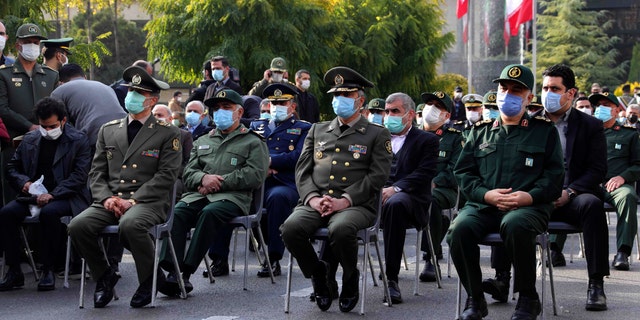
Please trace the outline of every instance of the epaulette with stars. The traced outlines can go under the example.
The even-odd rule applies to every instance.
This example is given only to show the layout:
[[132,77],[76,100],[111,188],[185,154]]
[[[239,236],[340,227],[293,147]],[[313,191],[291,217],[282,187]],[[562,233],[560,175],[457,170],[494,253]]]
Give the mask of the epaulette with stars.
[[637,127],[636,129],[635,125],[630,124],[626,124],[622,127],[628,129],[637,130]]
[[488,124],[493,123],[494,120],[490,119],[484,119],[486,120],[479,121],[474,124],[476,126],[480,126]]
[[461,133],[461,131],[452,127],[448,127],[447,130],[451,132],[457,133]]
[[108,122],[105,124],[103,125],[106,126],[113,125],[121,123],[122,119],[115,119],[117,120],[113,120],[109,122]]
[[380,127],[385,128],[383,125],[376,123],[369,122],[370,125],[374,125]]
[[265,141],[266,140],[264,136],[261,134],[253,130],[249,129],[248,128],[250,134],[251,133],[252,133],[257,136],[263,141]]
[[156,123],[161,126],[168,127],[169,127],[172,125],[163,120],[157,120]]
[[541,116],[537,116],[532,119],[534,119],[543,121],[548,122],[549,122],[550,124],[551,120],[545,117]]

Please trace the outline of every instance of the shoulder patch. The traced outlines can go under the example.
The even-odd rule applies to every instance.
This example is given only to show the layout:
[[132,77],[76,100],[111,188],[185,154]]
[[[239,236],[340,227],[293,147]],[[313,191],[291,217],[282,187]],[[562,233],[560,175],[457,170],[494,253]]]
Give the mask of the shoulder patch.
[[305,120],[297,119],[296,118],[296,122],[303,122],[301,123],[313,124]]
[[547,122],[550,123],[551,121],[551,120],[545,117],[541,116],[537,116],[532,119],[534,119]]
[[249,132],[255,135],[260,138],[260,139],[264,141],[265,139],[265,137],[261,134],[253,130],[249,130]]
[[371,122],[368,124],[376,126],[383,128],[386,128],[382,125],[377,123],[371,123]]
[[479,121],[474,124],[476,126],[480,126],[492,123],[494,121],[490,119],[486,119],[486,120]]
[[622,127],[628,129],[637,130],[637,129],[634,125],[626,124]]
[[13,64],[10,64],[6,65],[8,64],[4,64],[0,66],[0,69],[3,69],[8,68],[13,66]]
[[115,119],[117,120],[113,120],[105,124],[105,126],[111,125],[118,124],[121,122],[121,119]]
[[452,127],[448,127],[450,128],[447,128],[447,132],[448,131],[456,133],[461,133],[461,131]]
[[163,120],[157,120],[157,122],[156,123],[161,126],[168,127],[169,127],[172,125],[168,123]]
[[460,120],[453,123],[459,125],[459,124],[463,124],[466,122],[462,120]]

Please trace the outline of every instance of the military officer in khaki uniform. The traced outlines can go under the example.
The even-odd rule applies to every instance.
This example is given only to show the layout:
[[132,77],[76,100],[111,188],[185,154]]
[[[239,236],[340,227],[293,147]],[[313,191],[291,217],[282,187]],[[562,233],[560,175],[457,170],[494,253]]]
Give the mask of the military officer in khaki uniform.
[[[178,277],[181,271],[187,292],[194,288],[189,281],[190,277],[196,270],[217,234],[232,218],[249,213],[253,190],[259,188],[265,181],[269,167],[269,152],[265,143],[260,135],[248,129],[239,122],[243,114],[242,98],[235,90],[223,89],[203,102],[212,110],[216,129],[194,141],[190,159],[184,171],[183,179],[186,192],[175,207],[174,222],[171,233],[181,270],[175,270],[165,244],[163,248],[161,267],[169,272],[166,289],[159,290],[166,295],[175,295],[179,294]],[[187,235],[191,228],[195,229],[185,255]]]
[[125,118],[108,122],[100,129],[92,166],[89,174],[93,199],[93,204],[70,222],[69,231],[75,247],[86,260],[97,283],[94,298],[94,307],[99,308],[106,306],[113,297],[113,289],[118,279],[113,268],[109,266],[99,248],[97,240],[98,233],[107,225],[119,225],[119,238],[124,247],[132,252],[140,285],[131,300],[131,307],[141,307],[150,303],[153,273],[154,244],[148,233],[149,227],[164,222],[170,205],[170,195],[180,169],[182,154],[179,129],[163,121],[157,120],[151,113],[159,98],[161,89],[169,89],[168,84],[155,79],[140,67],[132,66],[123,71],[123,79],[128,82],[129,90],[124,103],[130,114]]
[[519,300],[512,319],[535,319],[541,310],[539,298],[535,288],[536,272],[535,237],[546,230],[553,203],[561,194],[564,172],[562,149],[557,131],[550,120],[542,117],[530,118],[526,112],[526,107],[533,97],[532,90],[534,82],[533,74],[529,68],[521,65],[510,65],[504,68],[499,78],[493,81],[499,83],[496,101],[501,115],[490,123],[479,122],[472,129],[454,169],[454,173],[467,202],[453,222],[447,234],[447,240],[451,249],[451,256],[468,296],[464,311],[459,319],[480,319],[488,314],[487,305],[483,293],[478,244],[488,233],[499,232],[514,267],[514,291],[519,293]]
[[[37,59],[40,55],[40,41],[48,39],[44,36],[44,31],[37,25],[29,23],[20,26],[17,31],[15,48],[18,53],[18,57],[14,63],[0,66],[0,116],[7,128],[12,139],[27,132],[38,128],[38,122],[33,111],[34,105],[41,99],[50,95],[58,82],[58,73],[45,66],[38,64]],[[2,178],[5,203],[15,199],[15,194],[10,186]],[[2,159],[5,164],[9,161],[16,148],[4,148],[2,152]]]
[[603,121],[605,135],[607,143],[607,173],[602,185],[605,190],[604,200],[615,207],[618,216],[616,237],[617,241],[617,253],[612,263],[613,267],[618,270],[630,270],[629,258],[637,230],[637,202],[638,198],[635,191],[635,183],[640,177],[640,140],[636,129],[634,125],[621,126],[616,123],[616,117],[619,110],[616,96],[610,93],[594,94],[589,97],[590,104],[597,106],[594,116]]
[[[304,143],[304,148],[296,166],[296,183],[301,202],[280,228],[285,245],[297,261],[305,277],[311,278],[316,296],[316,302],[321,310],[327,310],[332,302],[332,294],[327,282],[328,265],[317,257],[309,238],[318,228],[329,227],[329,247],[343,269],[343,285],[339,303],[341,311],[347,312],[353,309],[357,303],[359,295],[359,272],[357,266],[358,246],[356,236],[357,231],[372,225],[376,217],[376,197],[389,175],[392,150],[389,131],[381,126],[369,123],[358,111],[364,104],[364,87],[373,87],[372,83],[355,71],[346,67],[334,67],[325,74],[324,81],[333,87],[327,92],[333,94],[332,106],[337,117],[333,121],[316,123],[312,126]],[[335,286],[335,279],[330,280]]]
[[[444,223],[447,230],[449,224],[448,217],[442,216],[442,210],[452,208],[457,204],[458,186],[453,173],[453,169],[462,149],[463,141],[461,131],[445,124],[450,117],[453,109],[453,102],[445,92],[437,91],[432,93],[423,93],[422,98],[425,104],[423,111],[423,129],[433,133],[439,138],[438,159],[436,174],[432,182],[432,197],[430,217],[431,234],[434,242],[433,246],[437,256],[442,256],[440,244],[444,237],[443,230]],[[421,281],[429,282],[436,281],[435,267],[431,262],[427,237],[423,236],[421,245],[422,251],[426,253],[424,257],[426,262],[420,276]],[[443,222],[444,217],[448,220]]]

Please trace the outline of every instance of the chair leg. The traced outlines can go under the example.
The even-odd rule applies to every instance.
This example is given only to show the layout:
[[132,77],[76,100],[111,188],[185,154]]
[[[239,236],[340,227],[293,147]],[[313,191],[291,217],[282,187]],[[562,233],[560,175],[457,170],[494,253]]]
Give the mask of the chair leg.
[[436,275],[436,280],[438,288],[442,288],[441,279],[441,271],[437,262],[437,258],[434,249],[434,245],[429,227],[427,226],[426,230],[427,238],[431,252],[432,252],[431,257],[431,261],[434,267]]
[[86,262],[84,258],[81,258],[81,271],[80,288],[79,307],[80,309],[84,308],[84,292],[85,284],[86,266]]
[[[372,261],[370,250],[369,249],[367,257],[372,278],[373,282],[373,284],[376,288],[378,285],[377,278],[375,274],[375,272]],[[369,244],[365,244],[365,246],[367,245]],[[365,272],[365,270],[362,271]]]
[[287,278],[286,283],[286,290],[284,308],[284,312],[288,314],[290,310],[290,301],[291,289],[292,277],[293,261],[293,257],[291,253],[289,253]]
[[[275,280],[274,276],[270,259],[267,252],[266,245],[261,229],[258,226],[258,235],[262,248],[266,248],[264,249],[265,255],[265,260],[266,260],[272,284],[275,284]],[[257,246],[258,245],[254,246],[259,261],[260,261],[260,254]],[[253,236],[253,232],[251,232],[251,236],[253,241],[255,241],[255,237]]]
[[39,278],[36,266],[33,257],[32,252],[29,245],[25,231],[23,226],[21,226],[20,229],[24,243],[26,249],[29,262],[33,271],[34,277],[36,281],[39,281]]
[[69,288],[69,283],[68,279],[69,273],[70,264],[71,246],[71,240],[69,235],[67,238],[66,254],[65,263],[64,278],[63,287],[65,288]]
[[[414,287],[413,294],[415,295],[419,295],[418,291],[418,287],[420,268],[420,259],[421,261],[420,252],[420,246],[421,242],[422,230],[418,230],[416,237],[416,250],[415,261],[416,259],[415,268]],[[434,254],[431,255],[434,256]]]
[[546,249],[545,247],[547,258],[549,271],[550,291],[551,289],[552,302],[553,312],[554,316],[557,316],[556,300],[553,273],[553,266],[551,262],[551,255],[549,246],[547,243]]
[[579,233],[579,237],[580,243],[579,241],[580,247],[580,258],[584,258],[586,257],[584,247],[584,242],[583,233]]
[[547,236],[545,232],[537,237],[538,238],[537,243],[536,249],[540,249],[541,275],[541,316],[542,320],[546,319],[545,318],[544,306],[545,302],[545,290],[546,274],[545,255],[546,251],[545,250],[545,246],[547,246]]
[[405,270],[409,270],[408,264],[405,252],[404,253],[404,249],[402,255],[402,256],[404,264]]
[[211,284],[214,283],[215,283],[215,279],[213,275],[212,274],[211,263],[208,258],[206,254],[205,253],[204,261],[206,269],[207,269],[209,281]]
[[[153,272],[152,279],[153,277],[152,287],[151,308],[155,308],[156,297],[157,293],[157,286],[159,261],[160,251],[160,240],[157,238],[155,239],[154,258]],[[177,278],[181,278],[179,273]]]
[[[248,273],[248,265],[249,247],[251,244],[250,240],[251,241],[250,237],[251,233],[250,228],[246,228],[248,229],[245,229],[245,258],[244,265],[243,286],[243,290],[247,291],[247,285],[246,285]],[[234,249],[234,258],[235,256],[235,247]]]
[[5,270],[5,266],[6,264],[5,255],[3,251],[2,260],[2,264],[0,268],[0,277],[4,278]]
[[369,247],[367,243],[365,241],[364,246],[363,264],[362,280],[361,289],[362,292],[360,296],[360,315],[364,315],[365,313],[364,309],[365,305],[366,298],[367,278],[367,264],[368,260],[367,257],[369,254]]
[[[168,241],[168,246],[170,250],[174,268],[178,273],[177,275],[179,286],[181,290],[181,298],[183,299],[187,299],[187,295],[184,282],[178,271],[180,270],[178,260],[176,255],[174,246],[170,234],[168,234],[165,239],[165,241]],[[211,275],[211,271],[209,269],[209,276],[212,277]],[[205,262],[206,264],[206,259]]]
[[238,230],[239,229],[235,228],[234,233],[233,251],[232,258],[232,264],[231,271],[234,272],[235,272],[236,255],[237,245]]
[[455,315],[456,313],[455,319],[460,319],[461,300],[462,292],[461,294],[462,287],[460,277],[458,274],[457,288],[456,303],[456,310]]
[[392,305],[392,303],[389,290],[388,283],[381,254],[380,253],[380,249],[378,241],[375,241],[376,255],[377,253],[378,259],[378,264],[379,262],[382,277],[382,281],[384,289],[384,294],[386,298],[387,304],[390,308]]
[[636,235],[636,241],[637,255],[637,259],[640,260],[640,233],[637,232]]
[[253,247],[256,253],[257,258],[259,265],[262,265],[263,263],[262,257],[261,256],[259,252],[260,252],[260,245],[263,245],[264,250],[266,256],[268,254],[266,250],[267,250],[265,246],[264,248],[265,243],[259,244],[252,230],[250,233],[250,238],[251,244]]

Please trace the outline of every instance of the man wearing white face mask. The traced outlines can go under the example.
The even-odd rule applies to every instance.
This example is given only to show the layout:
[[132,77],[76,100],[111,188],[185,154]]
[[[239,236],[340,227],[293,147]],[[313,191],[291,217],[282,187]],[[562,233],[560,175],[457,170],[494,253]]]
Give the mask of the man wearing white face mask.
[[[70,215],[76,215],[90,205],[90,195],[86,182],[92,156],[91,150],[87,138],[84,134],[67,123],[65,107],[61,101],[50,98],[44,98],[35,105],[35,112],[40,124],[37,130],[27,133],[7,166],[10,183],[23,196],[10,202],[0,210],[0,242],[4,243],[5,261],[10,268],[0,285],[0,291],[5,291],[20,287],[25,283],[20,266],[21,243],[18,229],[24,218],[29,215],[29,204],[37,205],[40,209],[39,219],[42,229],[40,257],[43,264],[43,274],[38,286],[38,291],[55,290],[54,261],[61,251],[60,234],[64,231],[59,218]],[[43,183],[48,192],[37,196],[31,196],[28,191],[32,183],[37,180],[44,175]]]
[[[58,73],[37,63],[40,52],[40,41],[47,39],[44,35],[44,31],[36,25],[28,23],[20,26],[17,31],[15,48],[18,53],[18,57],[14,64],[0,66],[0,116],[6,125],[12,139],[27,132],[39,128],[36,124],[38,121],[33,113],[33,108],[36,102],[45,97],[49,96],[58,83]],[[16,196],[3,178],[4,204]],[[2,152],[2,162],[7,164],[15,148],[4,148]]]
[[464,138],[466,133],[467,134],[476,122],[482,120],[482,103],[483,97],[478,94],[468,94],[462,97],[462,101],[465,107],[465,114],[467,119],[461,123],[457,121],[454,125],[455,128],[461,130]]
[[44,64],[55,71],[59,71],[62,66],[66,65],[69,61],[68,56],[71,55],[70,48],[70,44],[73,40],[73,38],[63,38],[59,39],[50,39],[41,41],[44,51],[43,56],[44,60]]
[[0,21],[0,66],[3,65],[7,64],[12,64],[16,61],[14,59],[9,57],[5,56],[3,52],[5,48],[6,42],[8,40],[8,36],[5,25]]
[[466,120],[466,116],[463,102],[461,101],[463,96],[463,90],[461,86],[456,86],[453,97],[453,107],[451,111],[451,119],[453,122]]
[[269,84],[276,83],[289,83],[287,79],[288,75],[286,63],[285,59],[281,57],[276,57],[271,61],[270,68],[264,71],[263,78],[259,81],[254,83],[252,87],[248,94],[251,95],[259,96],[259,97],[263,95],[263,91]]
[[[439,140],[436,174],[432,181],[432,189],[433,201],[431,202],[430,225],[434,248],[437,259],[442,259],[441,243],[449,224],[448,217],[442,216],[442,210],[454,207],[457,200],[457,183],[453,175],[453,168],[459,156],[463,143],[461,131],[445,124],[451,116],[450,112],[453,108],[452,100],[446,93],[439,91],[431,93],[423,93],[422,98],[425,103],[423,111],[423,129],[436,135]],[[431,254],[426,237],[422,237],[421,249],[425,253],[422,258],[426,261],[419,279],[424,282],[431,282],[436,281],[435,265],[431,261]]]
[[593,115],[594,108],[593,107],[589,101],[587,97],[578,97],[575,102],[575,109],[582,112],[587,114],[588,115]]
[[308,91],[311,84],[311,79],[310,72],[304,69],[299,69],[295,75],[295,83],[299,93],[296,97],[298,119],[307,121],[311,123],[315,123],[319,121],[319,105],[316,97]]

